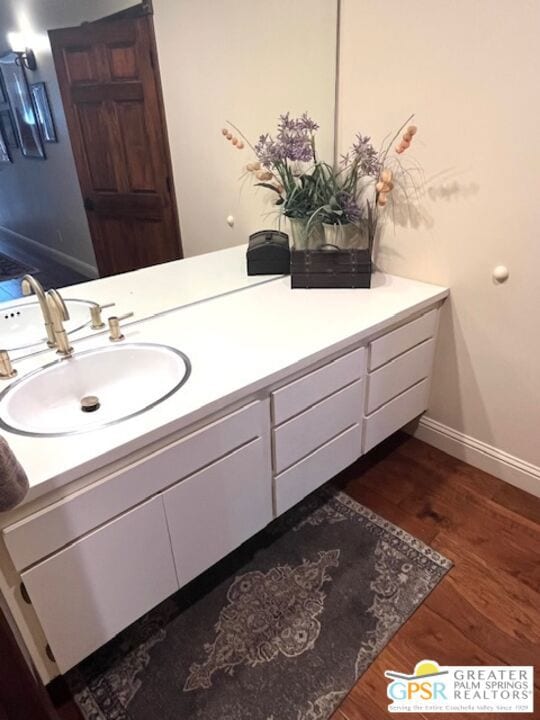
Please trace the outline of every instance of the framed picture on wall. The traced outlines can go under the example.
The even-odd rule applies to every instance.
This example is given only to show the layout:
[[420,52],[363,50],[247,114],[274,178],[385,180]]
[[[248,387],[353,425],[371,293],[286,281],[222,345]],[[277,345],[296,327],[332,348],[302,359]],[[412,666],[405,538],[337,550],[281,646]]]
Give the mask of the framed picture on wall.
[[45,142],[57,142],[57,138],[56,131],[45,84],[44,81],[30,85],[30,88],[37,118],[41,132],[42,137]]
[[23,156],[28,158],[45,159],[45,154],[36,115],[24,69],[15,53],[9,53],[0,58],[0,69],[2,73],[5,85],[5,89],[12,112],[20,146]]
[[0,164],[13,162],[12,161],[7,143],[1,128],[0,129]]
[[2,133],[8,147],[9,148],[14,149],[18,148],[18,141],[12,115],[10,110],[8,108],[0,110],[0,132]]

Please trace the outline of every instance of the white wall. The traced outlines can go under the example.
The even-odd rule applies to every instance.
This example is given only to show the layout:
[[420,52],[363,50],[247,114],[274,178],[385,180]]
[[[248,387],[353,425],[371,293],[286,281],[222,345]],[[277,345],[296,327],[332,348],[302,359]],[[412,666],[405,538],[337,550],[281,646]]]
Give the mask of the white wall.
[[[321,126],[318,147],[322,156],[331,161],[333,154],[337,2],[333,0],[193,0],[154,0],[156,35],[179,210],[184,254],[188,256],[246,242],[250,233],[262,228],[276,226],[276,213],[270,202],[272,193],[254,189],[249,181],[240,183],[243,167],[255,157],[249,150],[237,151],[224,141],[220,131],[226,120],[233,121],[254,143],[260,134],[274,129],[279,114],[290,110],[294,115],[307,111]],[[233,229],[225,222],[228,215],[235,216]]]
[[37,71],[26,74],[30,83],[45,81],[53,111],[59,142],[55,144],[45,144],[46,161],[23,158],[19,150],[12,150],[14,164],[0,166],[0,235],[3,227],[74,258],[79,270],[91,272],[95,267],[95,259],[72,153],[47,34],[47,30],[66,26],[77,25],[83,20],[92,20],[133,4],[132,0],[78,0],[74,3],[63,0],[2,0],[0,6],[0,55],[10,50],[6,36],[8,32],[23,32],[32,36],[32,44],[38,63]]
[[[540,203],[538,198],[540,158],[539,130],[540,100],[538,33],[540,26],[540,3],[536,0],[445,0],[410,0],[405,4],[399,0],[343,0],[341,35],[339,102],[339,144],[344,149],[357,128],[379,139],[414,111],[419,131],[413,150],[427,177],[416,227],[387,227],[378,260],[387,270],[410,277],[451,286],[452,296],[443,317],[429,416],[450,428],[503,451],[534,465],[528,469],[540,484],[540,280]],[[510,280],[498,286],[491,279],[492,268],[500,263],[510,267]],[[491,466],[503,477],[506,468]]]

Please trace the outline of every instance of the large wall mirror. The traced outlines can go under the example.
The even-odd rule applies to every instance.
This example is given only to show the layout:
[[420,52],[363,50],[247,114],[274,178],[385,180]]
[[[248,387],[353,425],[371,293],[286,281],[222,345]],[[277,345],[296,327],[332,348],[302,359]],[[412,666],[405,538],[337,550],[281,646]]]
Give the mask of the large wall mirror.
[[[34,51],[36,69],[23,68],[28,92],[48,102],[50,118],[34,104],[34,112],[25,117],[26,128],[40,133],[43,157],[25,157],[5,87],[0,91],[0,130],[5,148],[0,174],[0,302],[16,297],[19,282],[16,262],[42,272],[46,284],[62,285],[246,243],[251,232],[279,225],[279,213],[271,193],[254,187],[244,167],[255,159],[249,145],[263,133],[274,133],[279,115],[288,112],[294,117],[306,112],[320,125],[316,143],[320,156],[332,161],[334,148],[337,15],[338,0],[156,0],[136,6],[132,0],[3,0],[0,10],[0,55],[25,64],[24,49]],[[240,148],[227,141],[220,130],[232,122],[242,133]]]

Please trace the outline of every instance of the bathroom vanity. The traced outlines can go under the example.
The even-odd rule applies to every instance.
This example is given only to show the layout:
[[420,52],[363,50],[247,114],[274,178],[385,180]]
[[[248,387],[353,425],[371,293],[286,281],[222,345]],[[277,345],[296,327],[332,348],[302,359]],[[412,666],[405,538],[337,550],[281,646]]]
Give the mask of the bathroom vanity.
[[[288,278],[278,278],[175,309],[160,308],[152,317],[124,326],[125,346],[152,343],[183,351],[192,365],[188,380],[164,401],[131,418],[83,433],[34,437],[2,431],[29,476],[31,488],[23,505],[1,516],[0,579],[3,600],[44,683],[65,672],[153,607],[200,574],[266,525],[427,408],[440,307],[449,292],[444,288],[377,273],[371,290],[290,290]],[[20,376],[54,360],[52,351],[17,361]],[[75,355],[108,343],[106,333],[75,341]],[[108,278],[110,293],[100,301],[115,299],[114,278]],[[152,384],[152,364],[148,364],[147,383]],[[105,380],[97,376],[95,394]]]

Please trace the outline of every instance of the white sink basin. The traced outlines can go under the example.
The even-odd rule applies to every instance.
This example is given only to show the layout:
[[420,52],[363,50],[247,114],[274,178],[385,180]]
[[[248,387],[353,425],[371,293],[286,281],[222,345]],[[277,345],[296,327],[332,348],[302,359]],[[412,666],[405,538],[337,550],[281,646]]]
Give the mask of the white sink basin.
[[[140,343],[123,343],[118,345],[77,353],[68,359],[60,359],[17,380],[0,394],[0,426],[18,434],[37,436],[54,436],[85,432],[127,419],[147,410],[168,398],[186,382],[190,373],[189,359],[181,352],[163,345]],[[81,410],[81,400],[90,396],[98,397],[99,408],[91,413]]]
[[[21,349],[46,342],[46,336],[43,317],[38,301],[4,307],[0,306],[0,349],[4,349],[9,351]],[[65,300],[71,319],[65,323],[66,332],[71,333],[77,331],[90,322],[90,308],[96,304],[89,301],[70,299]]]

